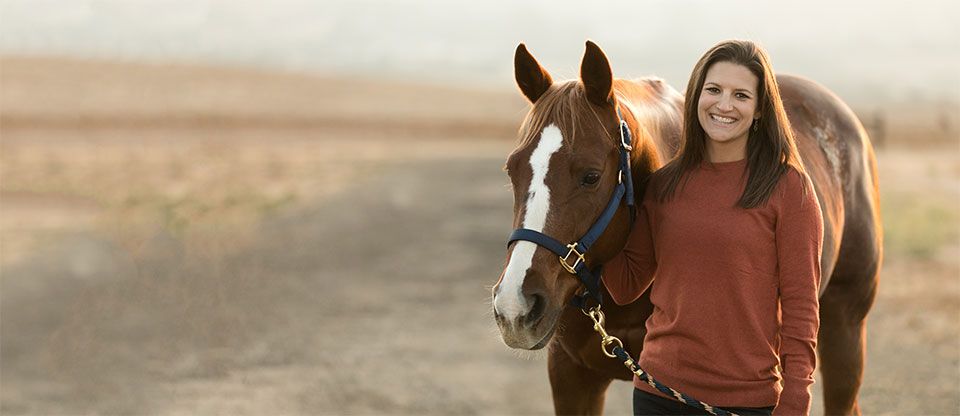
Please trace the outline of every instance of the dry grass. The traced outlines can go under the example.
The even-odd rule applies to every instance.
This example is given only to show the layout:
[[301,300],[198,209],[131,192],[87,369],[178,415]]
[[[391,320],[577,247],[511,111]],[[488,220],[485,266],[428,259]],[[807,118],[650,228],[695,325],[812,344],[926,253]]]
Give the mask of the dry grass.
[[956,259],[960,245],[960,141],[957,146],[914,149],[903,146],[891,147],[878,152],[878,163],[880,167],[881,199],[885,247],[889,259],[936,260]]

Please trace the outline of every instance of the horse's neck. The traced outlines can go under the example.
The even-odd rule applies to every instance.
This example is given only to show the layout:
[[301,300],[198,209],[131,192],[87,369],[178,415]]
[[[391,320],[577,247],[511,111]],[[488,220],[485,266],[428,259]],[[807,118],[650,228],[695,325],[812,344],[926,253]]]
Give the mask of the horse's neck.
[[[658,80],[643,79],[638,82],[631,82],[628,90],[624,91],[618,97],[623,107],[632,114],[636,122],[637,131],[634,132],[635,141],[641,145],[638,153],[634,154],[634,158],[649,157],[648,152],[653,151],[660,162],[654,170],[673,157],[679,147],[682,125],[683,97],[677,91]],[[644,93],[636,93],[637,89]],[[652,144],[652,148],[645,145]]]
[[650,140],[643,140],[634,146],[631,164],[632,177],[634,186],[634,195],[637,206],[642,202],[643,196],[647,182],[647,178],[655,171],[661,167],[666,160],[661,159],[655,146]]
[[648,84],[646,94],[625,94],[619,98],[635,120],[636,129],[632,132],[634,139],[634,149],[631,155],[631,169],[635,187],[635,197],[638,204],[642,201],[648,176],[672,158],[679,147],[682,125],[682,96],[664,83],[658,91],[651,91]]

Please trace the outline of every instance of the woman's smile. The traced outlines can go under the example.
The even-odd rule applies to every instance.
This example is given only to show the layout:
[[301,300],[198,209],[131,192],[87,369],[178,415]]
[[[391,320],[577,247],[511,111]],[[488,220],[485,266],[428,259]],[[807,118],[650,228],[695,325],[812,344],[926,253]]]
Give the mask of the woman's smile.
[[737,120],[734,118],[726,117],[715,114],[710,114],[711,119],[713,120],[723,127],[725,127],[735,122]]

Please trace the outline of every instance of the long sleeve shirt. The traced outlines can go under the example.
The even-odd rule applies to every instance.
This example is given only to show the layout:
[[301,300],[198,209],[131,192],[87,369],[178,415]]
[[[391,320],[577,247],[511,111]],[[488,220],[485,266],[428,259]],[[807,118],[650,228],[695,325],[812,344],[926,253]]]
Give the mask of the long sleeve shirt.
[[[604,266],[602,279],[616,304],[631,303],[649,287],[654,310],[646,322],[647,332],[637,364],[659,381],[691,397],[716,406],[759,407],[776,406],[774,414],[808,414],[810,406],[810,388],[815,367],[815,349],[819,324],[818,293],[823,226],[818,200],[808,177],[791,168],[781,179],[765,204],[747,210],[736,205],[745,183],[746,160],[703,165],[686,175],[672,198],[660,203],[658,196],[663,178],[654,173],[644,196],[637,221],[622,252]],[[635,378],[635,386],[651,393],[662,394]]]

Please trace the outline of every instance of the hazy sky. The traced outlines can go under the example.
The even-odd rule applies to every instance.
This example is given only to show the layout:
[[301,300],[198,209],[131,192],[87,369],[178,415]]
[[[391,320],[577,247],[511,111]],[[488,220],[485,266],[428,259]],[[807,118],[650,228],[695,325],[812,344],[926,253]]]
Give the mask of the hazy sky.
[[158,0],[0,0],[0,55],[33,54],[130,59],[196,61],[322,73],[448,83],[470,83],[489,88],[513,88],[512,55],[521,40],[557,79],[575,77],[586,38],[596,41],[610,56],[616,77],[657,74],[682,91],[695,61],[713,44],[727,38],[748,38],[766,45],[776,70],[809,76],[853,100],[885,99],[908,100],[960,100],[960,2],[952,1],[710,1],[472,1],[434,0],[377,1],[367,0],[322,1]]

